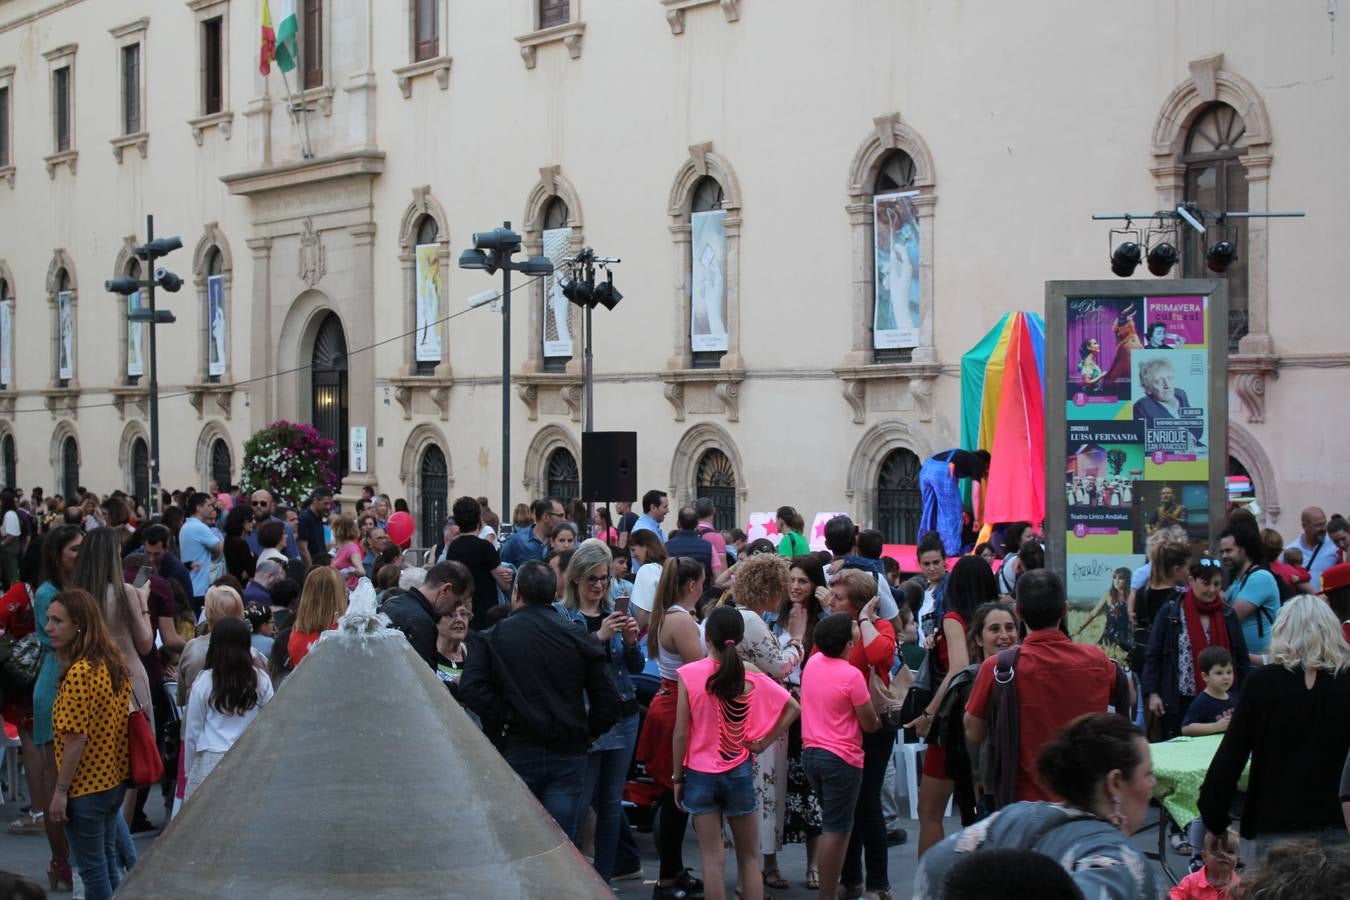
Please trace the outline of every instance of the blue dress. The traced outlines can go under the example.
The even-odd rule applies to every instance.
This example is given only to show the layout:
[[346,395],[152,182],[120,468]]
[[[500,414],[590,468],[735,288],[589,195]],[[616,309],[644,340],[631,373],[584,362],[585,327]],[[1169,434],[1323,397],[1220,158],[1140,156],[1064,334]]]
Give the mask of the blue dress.
[[32,736],[35,744],[49,744],[53,742],[52,710],[58,690],[59,672],[59,661],[46,633],[47,615],[50,604],[60,590],[48,580],[38,588],[34,596],[33,605],[37,635],[43,648],[42,663],[33,689],[33,719]]

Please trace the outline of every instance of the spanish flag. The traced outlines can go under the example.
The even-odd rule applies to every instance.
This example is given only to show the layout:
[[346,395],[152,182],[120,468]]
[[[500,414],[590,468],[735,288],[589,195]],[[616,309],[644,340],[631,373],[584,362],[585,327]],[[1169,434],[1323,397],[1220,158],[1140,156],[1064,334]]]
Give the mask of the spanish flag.
[[[264,75],[270,74],[271,63],[274,59],[282,71],[287,72],[295,68],[297,54],[296,50],[297,22],[294,0],[261,0],[261,41],[259,63],[259,70]],[[275,4],[279,16],[274,30],[272,8]]]

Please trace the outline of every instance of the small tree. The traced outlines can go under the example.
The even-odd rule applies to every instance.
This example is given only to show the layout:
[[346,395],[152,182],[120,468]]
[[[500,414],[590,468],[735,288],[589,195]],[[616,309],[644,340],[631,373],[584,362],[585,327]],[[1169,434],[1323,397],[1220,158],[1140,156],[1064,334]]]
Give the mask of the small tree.
[[244,444],[244,457],[241,472],[241,483],[245,491],[268,490],[279,504],[294,506],[320,485],[336,490],[339,480],[336,470],[337,451],[333,441],[319,433],[310,425],[279,420],[252,435]]

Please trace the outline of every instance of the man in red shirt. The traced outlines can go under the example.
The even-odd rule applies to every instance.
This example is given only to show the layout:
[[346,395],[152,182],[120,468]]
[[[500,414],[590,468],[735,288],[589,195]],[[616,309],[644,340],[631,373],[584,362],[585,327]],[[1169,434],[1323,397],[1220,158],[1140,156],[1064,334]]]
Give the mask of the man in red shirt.
[[[1015,800],[1053,800],[1036,773],[1038,752],[1068,723],[1082,714],[1107,710],[1116,680],[1116,667],[1099,646],[1074,643],[1059,628],[1067,612],[1065,588],[1059,576],[1048,569],[1028,571],[1017,580],[1016,609],[1029,630],[1014,667],[1014,684],[1018,706],[1019,753]],[[988,735],[988,715],[997,657],[989,657],[982,664],[966,706],[965,731],[968,742],[982,743]]]

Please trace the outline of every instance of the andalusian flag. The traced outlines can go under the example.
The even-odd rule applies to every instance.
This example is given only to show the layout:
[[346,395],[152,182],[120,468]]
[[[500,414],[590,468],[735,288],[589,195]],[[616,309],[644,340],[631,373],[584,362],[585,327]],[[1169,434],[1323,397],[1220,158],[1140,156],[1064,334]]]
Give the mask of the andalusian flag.
[[[261,0],[261,28],[260,71],[264,76],[270,73],[271,62],[274,58],[282,72],[292,71],[296,64],[296,48],[297,20],[295,10],[295,0]],[[272,11],[273,4],[277,8],[278,20],[274,29]]]

